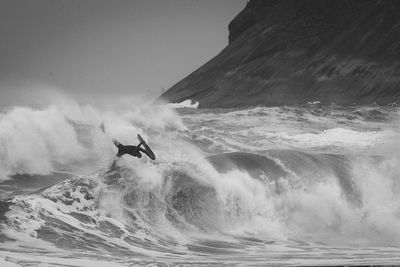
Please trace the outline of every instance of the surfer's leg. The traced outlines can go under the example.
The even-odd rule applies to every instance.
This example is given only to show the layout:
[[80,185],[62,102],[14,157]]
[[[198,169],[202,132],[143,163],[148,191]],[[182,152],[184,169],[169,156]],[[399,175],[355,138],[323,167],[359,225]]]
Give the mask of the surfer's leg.
[[140,153],[141,152],[144,153],[150,158],[151,158],[151,155],[149,155],[148,151],[145,150],[140,148],[140,150],[139,149],[140,152],[139,152],[137,153],[142,154]]
[[144,143],[142,142],[140,142],[136,147],[135,152],[134,150],[133,156],[140,158],[141,158],[140,150],[144,150],[139,147]]

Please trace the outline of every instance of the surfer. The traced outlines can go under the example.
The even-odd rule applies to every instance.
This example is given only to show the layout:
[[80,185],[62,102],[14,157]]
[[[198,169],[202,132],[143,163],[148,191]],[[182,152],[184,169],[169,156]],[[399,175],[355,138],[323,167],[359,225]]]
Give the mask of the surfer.
[[[128,154],[134,157],[141,158],[142,154],[140,153],[145,153],[150,159],[155,160],[156,158],[152,150],[151,149],[140,135],[138,133],[137,137],[140,143],[136,146],[132,145],[124,145],[115,139],[112,140],[114,144],[118,149],[117,155],[115,155],[119,158],[126,154]],[[105,127],[103,122],[100,126],[100,130],[101,129],[104,134],[105,132]],[[143,145],[144,149],[140,147]]]
[[145,143],[144,141],[140,141],[140,142],[137,146],[131,145],[124,145],[117,141],[118,140],[113,139],[113,141],[114,145],[118,148],[118,152],[116,156],[119,157],[124,156],[122,155],[128,154],[134,157],[141,158],[142,156],[141,152],[146,154],[148,157],[153,159],[153,156],[146,150],[141,148],[140,146],[141,146]]

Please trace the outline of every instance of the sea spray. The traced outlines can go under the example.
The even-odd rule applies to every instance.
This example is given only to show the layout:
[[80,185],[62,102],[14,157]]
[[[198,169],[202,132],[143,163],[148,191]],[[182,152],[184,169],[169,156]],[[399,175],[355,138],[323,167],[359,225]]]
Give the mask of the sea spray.
[[[85,161],[92,163],[99,160],[103,164],[111,161],[114,153],[111,139],[116,138],[127,144],[137,144],[136,136],[139,132],[147,138],[147,134],[159,135],[164,131],[173,131],[184,127],[180,120],[171,109],[162,106],[150,107],[142,107],[132,111],[121,114],[108,111],[101,111],[89,106],[79,106],[74,104],[72,105],[52,106],[40,109],[35,109],[27,107],[15,107],[0,115],[0,169],[1,179],[7,179],[10,175],[19,174],[48,174],[60,168],[64,169]],[[107,134],[100,133],[99,126],[103,121],[107,128]],[[97,164],[95,168],[88,168],[94,170],[101,167]]]
[[[299,264],[289,259],[282,259],[282,255],[296,255],[305,262],[310,258],[318,262],[341,255],[353,263],[360,263],[359,255],[369,259],[378,256],[392,262],[398,256],[391,248],[399,244],[399,185],[398,153],[394,147],[380,148],[382,141],[388,142],[386,132],[396,135],[395,129],[387,127],[386,118],[366,125],[363,111],[351,110],[358,118],[344,119],[349,110],[332,110],[322,113],[307,109],[267,108],[226,111],[216,110],[176,111],[155,107],[145,111],[134,110],[120,114],[114,111],[101,111],[88,106],[80,117],[78,108],[65,122],[73,128],[77,142],[89,157],[79,162],[83,168],[89,165],[92,170],[85,176],[77,176],[31,195],[22,195],[12,198],[9,211],[5,212],[2,233],[24,244],[36,239],[65,250],[62,255],[68,255],[71,251],[97,257],[101,255],[110,259],[121,259],[121,255],[134,259],[145,260],[152,257],[168,262],[228,261],[233,264],[250,259]],[[114,148],[110,140],[114,138],[127,143],[134,142],[137,131],[144,135],[157,155],[157,161],[123,157],[111,168],[111,163],[114,158]],[[312,134],[313,138],[298,139],[296,143],[289,143],[287,138],[279,138],[274,124],[280,122],[280,126],[289,137]],[[160,121],[147,122],[144,118],[148,113],[148,119],[162,111],[164,118]],[[229,148],[230,153],[212,152],[216,143]],[[265,136],[248,126],[255,122],[264,127]],[[32,229],[22,230],[31,216],[38,224]],[[200,143],[191,137],[205,135],[212,142]],[[329,137],[346,129],[342,140]],[[108,134],[103,134],[97,127],[103,120]],[[319,140],[312,146],[308,145],[311,139]],[[252,143],[259,144],[257,149],[251,150]],[[384,110],[380,114],[394,115]],[[52,163],[54,168],[60,165]]]

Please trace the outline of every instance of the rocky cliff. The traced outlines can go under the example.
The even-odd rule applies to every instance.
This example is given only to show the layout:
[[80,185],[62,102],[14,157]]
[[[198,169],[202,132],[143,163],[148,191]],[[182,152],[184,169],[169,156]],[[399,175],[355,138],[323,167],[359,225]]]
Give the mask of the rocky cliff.
[[200,102],[200,107],[233,107],[287,105],[305,104],[310,101],[319,101],[323,103],[352,104],[389,104],[400,100],[400,1],[396,0],[250,0],[244,9],[229,23],[229,45],[218,55],[168,90],[159,97],[170,102],[180,102],[189,98]]

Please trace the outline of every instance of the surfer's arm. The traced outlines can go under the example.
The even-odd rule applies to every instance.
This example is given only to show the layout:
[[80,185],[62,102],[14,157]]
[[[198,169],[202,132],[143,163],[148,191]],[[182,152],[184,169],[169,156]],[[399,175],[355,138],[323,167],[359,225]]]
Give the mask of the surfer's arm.
[[112,143],[113,142],[115,146],[119,148],[122,144],[115,139],[112,139]]
[[126,153],[125,148],[125,146],[116,140],[114,139],[112,140],[114,144],[118,149],[117,155],[115,156],[120,157]]
[[143,143],[144,142],[140,142],[136,147],[137,148],[137,152],[141,151],[145,151],[144,150],[140,148]]

